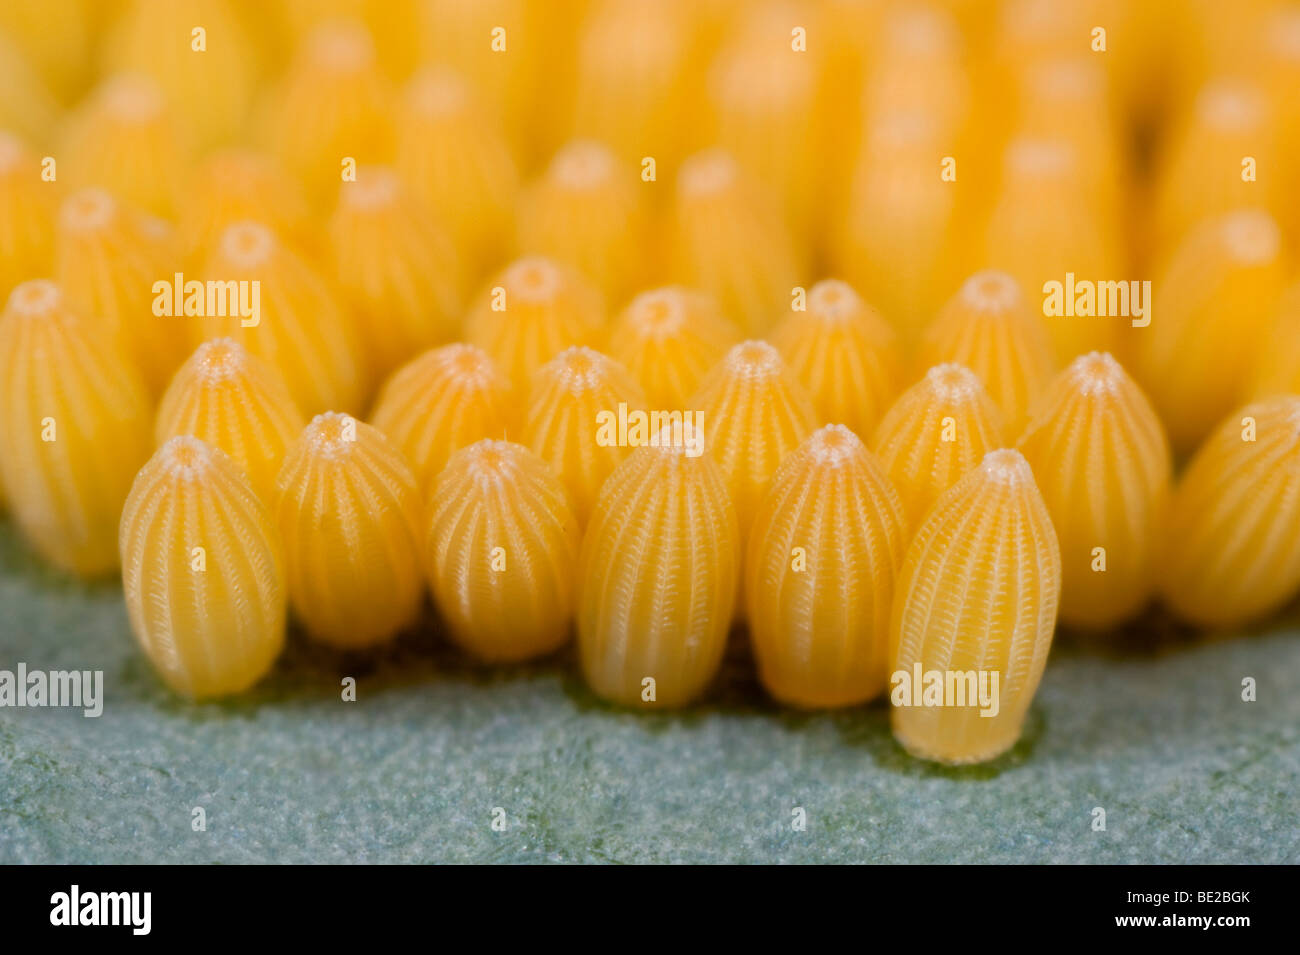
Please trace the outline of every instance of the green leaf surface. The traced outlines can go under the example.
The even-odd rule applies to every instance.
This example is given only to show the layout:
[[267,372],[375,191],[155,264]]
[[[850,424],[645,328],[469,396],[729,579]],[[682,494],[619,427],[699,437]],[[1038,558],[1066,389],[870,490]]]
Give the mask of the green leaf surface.
[[[1232,639],[1195,638],[1152,619],[1105,645],[1059,636],[1023,740],[1010,754],[988,766],[953,771],[911,759],[892,741],[884,702],[845,712],[803,714],[780,709],[763,697],[740,642],[708,701],[684,713],[635,714],[606,707],[585,691],[569,656],[524,668],[482,671],[455,654],[430,624],[380,654],[350,657],[314,647],[296,634],[273,675],[244,699],[222,704],[188,704],[166,691],[132,641],[116,584],[86,587],[39,566],[6,524],[0,527],[0,668],[103,670],[104,716],[88,720],[77,710],[0,708],[0,862],[238,863],[243,862],[1300,862],[1300,637],[1294,618]],[[1241,702],[1241,680],[1249,675],[1258,682],[1258,702]],[[342,677],[358,679],[358,702],[341,701]],[[806,809],[807,830],[791,831],[793,808]],[[207,831],[191,830],[192,809],[205,809]],[[1106,810],[1106,832],[1092,831],[1092,809]],[[506,832],[491,827],[495,807],[506,810]]]

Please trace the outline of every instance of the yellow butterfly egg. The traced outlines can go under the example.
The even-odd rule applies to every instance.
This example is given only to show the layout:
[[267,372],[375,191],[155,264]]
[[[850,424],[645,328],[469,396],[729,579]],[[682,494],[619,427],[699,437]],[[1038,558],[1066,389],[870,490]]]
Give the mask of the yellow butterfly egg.
[[931,4],[897,5],[882,13],[872,61],[868,64],[863,107],[866,130],[888,112],[929,114],[949,135],[960,136],[970,119],[972,91],[960,25],[949,11]]
[[266,509],[238,467],[229,458],[193,437],[179,436],[164,444],[137,475],[120,517],[120,554],[125,600],[134,636],[163,680],[177,692],[197,699],[238,694],[266,676],[284,645],[286,610],[284,571],[279,540]]
[[579,526],[584,525],[603,482],[628,453],[629,446],[648,441],[648,432],[637,438],[635,418],[628,428],[619,425],[640,411],[645,421],[642,432],[650,425],[645,398],[638,383],[626,369],[608,357],[585,347],[570,347],[535,372],[529,393],[522,442],[547,462],[566,487]]
[[370,420],[401,449],[425,490],[444,467],[453,452],[485,438],[506,439],[517,417],[511,384],[482,349],[463,343],[452,343],[424,353],[395,372],[383,386]]
[[505,133],[480,96],[462,75],[446,67],[428,66],[411,78],[399,105],[395,166],[413,197],[427,205],[452,236],[473,281],[504,258],[513,225],[515,200],[519,189],[519,175]]
[[382,376],[417,352],[452,339],[460,328],[462,268],[452,242],[426,208],[412,202],[393,171],[386,167],[363,167],[355,181],[342,184],[338,206],[328,224],[334,274],[359,318],[373,370]]
[[619,159],[607,146],[587,139],[566,144],[553,158],[542,177],[530,185],[521,196],[517,216],[517,241],[520,252],[542,254],[572,265],[596,283],[610,298],[619,299],[640,285],[655,269],[655,251],[651,246],[646,212],[640,191],[642,187],[635,165]]
[[1144,393],[1109,354],[1095,353],[1077,358],[1053,380],[1032,411],[1028,427],[1017,444],[1034,471],[1036,482],[1047,504],[1060,545],[1063,577],[1060,616],[1063,622],[1083,628],[1103,628],[1116,625],[1140,611],[1153,592],[1157,552],[1171,481],[1171,451],[1162,424]]
[[544,461],[522,446],[504,441],[482,440],[456,452],[431,488],[425,562],[435,602],[454,642],[478,658],[491,662],[515,662],[553,652],[568,641],[574,610],[574,574],[579,546],[579,529],[563,486]]
[[809,235],[823,180],[817,173],[821,127],[817,101],[821,80],[818,59],[792,50],[790,15],[796,11],[778,5],[748,10],[733,39],[718,54],[709,71],[705,90],[712,117],[711,140],[736,157],[754,176],[764,190],[778,198],[782,212],[799,238]]
[[155,442],[160,446],[177,435],[192,435],[227,454],[245,473],[260,498],[269,505],[286,450],[300,435],[305,422],[279,372],[229,338],[211,340],[202,344],[180,368],[162,398],[155,423]]
[[1066,141],[1020,137],[1006,148],[1002,184],[985,233],[984,260],[997,264],[1014,277],[1035,311],[1044,315],[1058,365],[1092,349],[1114,349],[1122,328],[1129,326],[1130,316],[1099,315],[1095,304],[1089,314],[1066,309],[1064,302],[1049,314],[1039,300],[1047,282],[1067,283],[1067,272],[1093,282],[1119,277],[1119,239],[1109,218],[1095,207],[1097,192],[1082,169],[1078,149]]
[[939,497],[994,449],[1004,446],[1003,416],[976,375],[964,366],[949,363],[932,367],[921,380],[902,393],[884,416],[871,439],[871,447],[900,497],[909,529],[914,530]]
[[1167,521],[1159,567],[1159,591],[1165,602],[1181,617],[1199,625],[1221,627],[1247,624],[1278,608],[1300,589],[1300,539],[1294,531],[1300,519],[1300,396],[1286,395],[1265,399],[1230,413],[1199,449],[1176,486]]
[[102,324],[120,343],[142,373],[152,394],[159,395],[187,353],[190,336],[184,316],[159,316],[153,308],[155,282],[169,283],[179,265],[179,252],[173,231],[165,223],[127,210],[103,189],[89,188],[71,194],[61,205],[56,236],[55,275],[70,306],[77,312]]
[[375,428],[344,414],[326,413],[315,417],[288,451],[277,479],[274,518],[284,543],[288,593],[293,612],[313,638],[342,649],[361,649],[385,642],[416,620],[422,605],[424,585],[421,569],[421,509],[416,479],[399,451]]
[[[844,199],[843,186],[849,182],[862,145],[868,64],[878,64],[885,53],[882,49],[883,27],[888,9],[882,4],[864,4],[851,0],[831,0],[818,6],[816,22],[801,24],[813,27],[825,46],[818,106],[822,119],[823,157],[827,163],[824,174],[828,189],[825,199],[838,202]],[[836,269],[842,273],[847,272],[842,264],[836,263]]]
[[960,364],[975,372],[1003,413],[1008,434],[1016,434],[1023,425],[1030,403],[1042,393],[1056,368],[1044,323],[1031,311],[1017,282],[1004,272],[982,271],[968,278],[931,323],[920,344],[917,366],[923,369],[950,362]]
[[670,168],[678,161],[691,124],[687,98],[696,71],[689,20],[681,4],[666,4],[653,0],[631,0],[597,5],[582,24],[578,44],[577,78],[571,128],[577,136],[593,136],[608,144],[623,159],[640,164],[644,157],[653,157],[657,167]]
[[1047,509],[1026,460],[1015,450],[996,450],[943,494],[923,521],[909,545],[899,578],[891,625],[894,651],[891,680],[892,723],[895,737],[912,755],[952,765],[992,760],[1015,744],[1046,664],[1055,625],[1061,584],[1061,564],[1058,544]]
[[800,707],[845,706],[865,702],[885,690],[889,660],[889,622],[895,582],[907,542],[906,519],[900,499],[879,464],[855,434],[843,425],[827,425],[815,432],[785,459],[773,478],[752,526],[745,569],[750,634],[762,681],[774,698]]
[[1268,334],[1258,341],[1246,392],[1251,399],[1287,393],[1300,394],[1300,284],[1293,284],[1285,290],[1271,320]]
[[794,450],[817,426],[817,414],[808,395],[772,345],[755,339],[734,346],[709,374],[690,403],[705,434],[708,453],[719,465],[735,509],[742,541],[746,539],[759,502],[773,473],[787,454]]
[[[1250,65],[1257,71],[1259,87],[1269,100],[1269,110],[1276,124],[1273,134],[1279,168],[1293,169],[1300,160],[1300,104],[1293,92],[1300,84],[1300,7],[1280,6],[1269,10],[1256,32],[1256,48],[1249,53]],[[1288,236],[1300,235],[1300,187],[1291,176],[1282,176],[1269,185],[1276,186],[1276,212]]]
[[58,188],[55,183],[42,181],[41,162],[18,137],[0,129],[0,297],[7,298],[14,286],[35,276],[48,274],[52,268]]
[[[0,32],[22,50],[33,69],[61,102],[69,102],[80,92],[93,59],[91,47],[93,21],[92,10],[85,0],[44,0],[40,3],[19,2],[0,4]],[[14,92],[19,95],[31,95],[28,91],[18,88]]]
[[642,293],[630,302],[616,320],[610,334],[608,353],[627,368],[643,386],[649,407],[661,409],[683,409],[700,384],[705,374],[721,360],[729,348],[740,340],[741,332],[722,315],[708,296],[679,286],[668,286]]
[[1018,137],[1027,142],[1056,142],[1064,144],[1073,158],[1077,173],[1085,183],[1088,202],[1103,223],[1112,224],[1119,218],[1121,198],[1125,198],[1130,174],[1116,119],[1110,79],[1100,58],[1085,52],[1031,64],[1022,71],[1016,86],[1016,124]]
[[21,283],[10,296],[0,324],[0,480],[19,529],[43,558],[63,569],[88,578],[108,573],[117,568],[116,532],[121,509],[137,469],[148,457],[151,413],[143,382],[127,357],[103,330],[69,310],[59,287],[44,279]]
[[255,81],[251,44],[233,7],[225,0],[132,0],[116,23],[106,43],[105,58],[110,69],[138,71],[150,76],[160,87],[179,120],[184,121],[193,142],[201,148],[229,140],[240,131],[246,119]]
[[[546,44],[550,30],[562,31],[569,25],[562,20],[559,0],[543,8],[524,0],[424,0],[420,8],[419,43],[420,61],[454,68],[471,82],[510,131],[516,155],[532,157],[541,126],[551,119],[538,100],[544,79],[555,80],[554,68],[564,63]],[[551,66],[552,72],[543,78],[543,62]]]
[[[417,63],[419,42],[415,27],[418,22],[421,8],[428,5],[424,0],[277,0],[279,28],[295,38],[301,38],[323,23],[347,17],[365,27],[373,39],[380,68],[387,74],[396,77],[408,75]],[[258,18],[260,10],[255,1],[241,0],[252,7],[251,19]]]
[[378,65],[372,37],[361,23],[350,19],[333,19],[320,22],[305,35],[282,81],[261,108],[262,137],[290,173],[302,183],[310,201],[323,204],[335,194],[348,158],[358,163],[380,163],[390,161],[393,147],[393,91]]
[[357,332],[334,291],[306,260],[283,243],[267,225],[243,221],[226,228],[204,270],[207,282],[242,283],[234,289],[241,306],[234,309],[230,294],[223,314],[207,314],[196,321],[197,338],[229,337],[279,369],[299,406],[309,415],[331,407],[351,410],[360,407],[367,385]]
[[188,148],[169,111],[163,94],[154,81],[138,74],[119,74],[108,77],[68,120],[61,141],[59,176],[72,189],[95,185],[107,189],[122,200],[156,216],[172,218],[183,197],[185,171],[188,160]]
[[904,366],[897,338],[887,322],[845,282],[825,279],[808,290],[804,310],[791,312],[777,327],[770,338],[791,371],[807,389],[820,422],[843,423],[858,435],[868,437],[903,385]]
[[742,556],[736,520],[722,473],[709,453],[698,454],[698,431],[684,426],[675,444],[672,435],[661,435],[657,445],[638,448],[616,469],[604,485],[583,540],[579,569],[579,605],[577,622],[581,667],[588,684],[599,697],[624,705],[650,708],[682,706],[702,694],[715,675],[723,655],[736,599],[736,588]]
[[301,247],[310,247],[315,238],[314,226],[307,202],[298,183],[269,155],[245,148],[232,148],[209,154],[191,175],[186,200],[181,209],[179,228],[185,253],[200,262],[213,251],[217,239],[227,227],[243,221],[262,221]]
[[605,306],[600,292],[575,270],[546,257],[530,256],[517,260],[500,273],[473,306],[465,320],[465,339],[484,350],[517,388],[525,388],[533,372],[567,347],[582,345],[599,348],[604,343]]
[[1188,452],[1244,397],[1258,352],[1267,346],[1267,338],[1286,277],[1281,233],[1273,219],[1263,212],[1248,209],[1204,222],[1181,244],[1154,287],[1152,298],[1160,312],[1140,333],[1137,369],[1140,379],[1166,426],[1176,451]]
[[1190,109],[1171,138],[1158,174],[1155,198],[1156,242],[1164,248],[1182,240],[1199,222],[1244,207],[1259,207],[1280,213],[1279,179],[1266,171],[1279,165],[1277,121],[1265,94],[1254,85],[1232,80],[1217,80],[1206,84],[1196,95]]
[[0,29],[0,126],[6,133],[42,145],[49,143],[52,131],[59,123],[60,105],[21,46]]
[[750,334],[762,334],[769,326],[774,308],[787,299],[804,268],[780,213],[729,153],[715,148],[684,160],[678,174],[669,245],[672,272],[677,280],[711,294],[725,315],[737,321]]
[[846,173],[848,194],[838,221],[832,253],[836,268],[860,288],[871,290],[873,299],[910,342],[914,340],[942,303],[942,296],[961,279],[956,265],[966,253],[971,225],[964,179],[946,180],[935,170],[935,157],[944,155],[946,132],[931,113],[888,113],[869,127],[857,162]]

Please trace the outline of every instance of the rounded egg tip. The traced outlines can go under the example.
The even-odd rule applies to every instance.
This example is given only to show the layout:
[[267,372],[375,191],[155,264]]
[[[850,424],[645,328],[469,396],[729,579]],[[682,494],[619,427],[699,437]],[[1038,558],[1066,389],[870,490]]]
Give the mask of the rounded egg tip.
[[772,345],[760,339],[751,339],[733,346],[728,352],[724,360],[727,371],[733,376],[744,379],[766,379],[775,377],[781,374],[784,367],[778,350]]
[[507,268],[503,278],[503,284],[511,294],[531,303],[544,303],[553,300],[558,294],[564,283],[564,277],[561,267],[551,259],[541,256],[528,256],[518,260]]
[[682,162],[678,175],[678,187],[681,195],[694,197],[720,194],[734,186],[739,176],[739,167],[734,157],[722,148],[713,148],[692,156]]
[[263,223],[252,221],[240,221],[227,226],[221,233],[219,241],[219,249],[222,257],[235,266],[241,268],[252,268],[264,265],[271,257],[277,246],[277,242],[273,230]]
[[464,469],[474,483],[483,488],[512,487],[523,456],[531,454],[526,447],[505,440],[486,438],[472,443],[454,453],[452,460]]
[[861,299],[851,285],[840,279],[829,278],[817,282],[808,292],[808,311],[829,319],[846,318],[857,313],[861,306]]
[[570,346],[557,354],[539,370],[539,375],[556,379],[565,383],[570,389],[575,391],[586,390],[596,387],[605,381],[610,362],[607,357],[587,346]]
[[209,382],[222,381],[238,376],[246,366],[249,358],[247,350],[232,338],[222,337],[203,342],[194,353],[194,367],[200,379]]
[[60,225],[67,230],[77,232],[98,230],[108,225],[116,216],[118,209],[118,203],[108,191],[98,187],[88,187],[79,190],[66,198],[60,207],[59,216]]
[[310,421],[301,438],[314,455],[325,458],[337,458],[350,455],[357,444],[361,423],[350,414],[332,411],[328,411],[317,415]]
[[628,308],[629,319],[641,332],[656,337],[665,337],[676,333],[684,326],[686,318],[686,292],[679,287],[671,286],[643,292],[633,299]]
[[305,49],[311,62],[321,68],[337,72],[358,72],[372,66],[375,61],[375,49],[370,33],[362,22],[346,18],[326,20],[315,26],[307,37]]
[[60,307],[63,301],[62,291],[56,283],[49,279],[31,279],[16,286],[10,294],[6,308],[13,313],[27,317],[41,316],[52,313]]
[[553,158],[548,168],[548,177],[557,184],[565,188],[579,190],[597,187],[606,183],[612,178],[616,165],[616,160],[612,151],[599,141],[583,139],[571,142],[560,149]]
[[1073,360],[1067,370],[1069,377],[1084,394],[1102,394],[1115,392],[1122,384],[1125,374],[1120,363],[1108,352],[1094,351],[1080,356]]
[[356,180],[343,183],[340,187],[340,204],[345,208],[361,212],[381,210],[393,207],[398,201],[402,192],[400,180],[394,170],[386,166],[371,165],[358,168]]
[[1268,264],[1277,258],[1281,251],[1282,237],[1277,223],[1271,215],[1260,209],[1247,209],[1230,213],[1220,220],[1220,234],[1226,250],[1233,260],[1244,266],[1256,266]]
[[840,467],[852,461],[866,449],[863,443],[856,433],[843,424],[826,424],[812,433],[805,443],[805,449],[815,464],[832,467]]
[[197,480],[213,468],[215,459],[221,452],[201,439],[191,435],[177,435],[164,442],[155,455],[155,461],[164,474],[187,481]]
[[1019,137],[1009,144],[1005,153],[1005,165],[1009,175],[1018,179],[1057,178],[1067,175],[1075,169],[1077,162],[1076,150],[1065,140],[1037,137]]
[[165,101],[162,91],[152,79],[140,74],[118,74],[105,82],[100,91],[99,100],[106,112],[120,121],[130,123],[145,123],[157,120],[163,114]]
[[938,395],[949,400],[961,402],[973,400],[983,388],[982,383],[977,375],[964,365],[950,362],[932,366],[926,373],[926,380]]
[[1206,125],[1221,129],[1249,129],[1263,122],[1266,106],[1261,92],[1249,84],[1233,79],[1217,79],[1206,84],[1197,95],[1195,102],[1196,116]]
[[0,130],[0,173],[8,173],[17,169],[30,159],[30,154],[22,140],[12,133],[5,130]]
[[1034,482],[1032,471],[1028,462],[1020,451],[1012,448],[1003,448],[988,452],[981,461],[980,470],[989,480],[1005,485],[1017,486]]
[[960,294],[962,302],[969,307],[982,312],[1002,312],[1016,307],[1023,299],[1018,283],[1010,274],[999,270],[987,269],[974,274],[963,283]]
[[467,105],[470,99],[470,88],[463,76],[452,68],[439,64],[429,64],[419,69],[408,82],[405,91],[406,104],[415,112],[432,117],[455,115]]

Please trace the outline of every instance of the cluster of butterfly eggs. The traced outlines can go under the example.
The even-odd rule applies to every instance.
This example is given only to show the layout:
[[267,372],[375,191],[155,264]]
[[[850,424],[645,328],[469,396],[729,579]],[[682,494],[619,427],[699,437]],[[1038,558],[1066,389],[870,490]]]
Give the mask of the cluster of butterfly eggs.
[[[198,698],[234,693],[258,680],[279,654],[289,608],[313,638],[352,649],[384,642],[417,620],[428,589],[451,638],[485,661],[521,660],[556,650],[576,628],[582,669],[596,693],[633,706],[681,704],[700,695],[715,674],[732,621],[747,620],[760,677],[774,696],[795,706],[849,706],[882,694],[895,670],[994,669],[1003,674],[1003,705],[993,720],[969,710],[895,708],[895,732],[914,753],[956,762],[990,758],[1013,743],[1039,680],[1057,617],[1078,628],[1109,628],[1135,615],[1155,593],[1197,624],[1230,625],[1266,614],[1298,589],[1296,398],[1276,397],[1233,411],[1240,398],[1295,391],[1300,335],[1255,358],[1282,276],[1276,224],[1212,184],[1264,121],[1238,86],[1212,86],[1192,114],[1156,200],[1159,240],[1173,250],[1161,281],[1162,319],[1130,348],[1111,324],[1042,322],[1025,301],[1029,276],[1054,273],[1044,254],[1114,275],[1105,217],[1078,206],[1078,196],[1107,196],[1106,134],[1078,138],[1086,163],[1050,139],[1063,98],[1091,91],[1089,69],[1045,63],[1004,159],[1009,172],[981,237],[964,236],[946,186],[894,174],[924,167],[953,115],[951,32],[928,7],[882,31],[935,69],[907,61],[877,90],[917,102],[913,114],[872,107],[859,168],[832,170],[854,188],[828,257],[900,322],[902,337],[844,281],[820,282],[797,312],[778,305],[801,273],[812,234],[816,156],[762,147],[770,132],[817,113],[807,64],[791,56],[785,21],[762,52],[746,29],[719,58],[711,86],[724,144],[679,161],[662,270],[690,283],[637,294],[652,227],[624,148],[651,129],[665,159],[679,116],[624,113],[625,102],[655,102],[631,87],[618,16],[592,17],[583,62],[609,82],[586,82],[581,103],[614,147],[575,140],[522,192],[509,145],[474,97],[503,93],[467,63],[427,67],[410,77],[393,122],[380,105],[387,94],[366,31],[333,22],[309,33],[267,111],[268,151],[216,151],[187,180],[158,85],[135,75],[110,77],[69,119],[60,153],[72,191],[56,209],[36,156],[14,135],[0,135],[3,287],[51,270],[55,280],[17,284],[0,325],[0,481],[20,530],[50,562],[91,577],[121,566],[133,630],[169,685]],[[256,329],[224,317],[141,323],[153,279],[170,274],[178,250],[205,275],[261,281],[263,310]],[[597,441],[596,416],[620,407],[698,410],[704,454],[674,446],[630,448]],[[336,188],[338,154],[391,139],[391,156],[345,184],[324,230],[311,215]],[[223,123],[239,84],[182,88],[200,125]],[[466,279],[492,265],[513,222],[520,250],[544,250],[511,263],[465,308]],[[183,27],[168,4],[137,3],[124,34]],[[963,247],[1008,267],[971,276],[944,305]],[[1168,447],[1189,451],[1221,420],[1174,489]],[[658,8],[634,22],[670,34],[676,19]],[[611,324],[601,301],[632,301]],[[1137,372],[1149,399],[1108,351]],[[195,77],[189,60],[166,75]]]
[[[1038,328],[1009,276],[983,272],[967,281],[935,322],[968,331],[943,338],[959,349],[900,392],[904,363],[888,325],[843,281],[821,281],[765,341],[745,340],[696,293],[670,287],[638,295],[618,319],[611,335],[626,363],[581,344],[564,345],[564,316],[535,302],[517,318],[534,324],[486,349],[463,342],[431,348],[389,376],[368,422],[333,411],[305,421],[280,371],[228,336],[204,341],[177,372],[158,403],[153,456],[131,483],[148,393],[127,362],[70,310],[55,282],[31,280],[15,289],[0,326],[0,357],[11,400],[0,419],[1,469],[18,523],[49,560],[90,575],[121,564],[132,629],[169,685],[198,698],[239,692],[266,674],[283,644],[288,607],[312,637],[345,649],[381,644],[419,619],[427,583],[451,639],[485,661],[519,661],[559,649],[576,621],[582,669],[597,694],[628,705],[677,706],[701,695],[718,669],[732,620],[747,619],[761,679],[776,699],[801,707],[852,706],[882,694],[894,670],[992,668],[1004,675],[1001,713],[991,720],[962,709],[895,709],[898,737],[915,753],[952,762],[990,758],[1014,743],[1046,660],[1064,584],[1061,618],[1079,627],[1106,628],[1137,613],[1156,589],[1187,618],[1210,624],[1242,621],[1272,610],[1300,584],[1300,557],[1277,517],[1295,508],[1300,398],[1276,397],[1233,415],[1197,454],[1172,500],[1169,444],[1148,399],[1111,356],[1089,353],[1039,384],[1014,451],[1006,436],[1027,371],[1019,357]],[[603,409],[644,406],[649,390],[699,410],[704,454],[670,442],[633,449],[597,442],[594,424]],[[533,336],[556,336],[559,354],[536,365],[522,415],[502,366]],[[577,273],[532,258],[510,269],[557,300]],[[61,436],[30,426],[39,407]],[[653,375],[630,374],[651,353]],[[847,412],[855,424],[817,425]]]

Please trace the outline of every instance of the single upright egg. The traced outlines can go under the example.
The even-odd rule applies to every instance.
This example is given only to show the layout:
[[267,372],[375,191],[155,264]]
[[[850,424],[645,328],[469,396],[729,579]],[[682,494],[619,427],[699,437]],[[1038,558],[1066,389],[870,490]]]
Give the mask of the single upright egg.
[[463,279],[460,260],[449,237],[427,208],[413,202],[390,167],[360,167],[356,181],[341,184],[338,204],[328,224],[333,273],[358,318],[373,373],[383,376],[414,354],[451,339],[459,332]]
[[770,340],[810,395],[820,423],[843,423],[863,439],[868,437],[903,385],[904,367],[897,336],[876,310],[866,302],[846,282],[830,279],[819,282],[807,291],[805,309],[791,312],[775,329]]
[[895,584],[907,541],[906,519],[901,502],[877,460],[855,434],[843,425],[827,425],[813,433],[779,467],[762,501],[751,531],[745,571],[750,635],[761,679],[771,694],[781,701],[804,707],[843,706],[866,702],[886,689],[890,649],[889,622]]
[[915,530],[938,498],[994,449],[1004,446],[1003,417],[977,376],[964,366],[950,363],[932,367],[923,378],[902,394],[884,416],[871,439],[871,446],[902,501],[909,529]]
[[892,723],[895,737],[914,756],[951,764],[982,762],[995,758],[1016,743],[1045,667],[1055,627],[1061,582],[1060,552],[1051,520],[1028,463],[1016,450],[995,450],[942,495],[911,539],[900,574],[891,625],[893,652],[891,680]]
[[1165,603],[1181,617],[1200,626],[1223,627],[1247,624],[1278,608],[1300,590],[1300,537],[1294,532],[1300,517],[1300,397],[1280,394],[1232,411],[1202,444],[1177,483],[1166,522],[1158,565],[1158,590]]
[[340,648],[361,649],[387,641],[416,620],[423,600],[424,584],[421,568],[421,507],[416,479],[399,451],[377,429],[346,414],[326,413],[315,417],[287,452],[277,479],[274,518],[284,544],[288,593],[293,612],[313,638]]
[[31,278],[50,274],[53,262],[55,229],[58,204],[58,188],[56,183],[42,181],[41,162],[22,140],[8,132],[0,131],[0,296],[6,299],[16,285]]
[[1018,447],[1030,464],[1056,530],[1062,557],[1061,621],[1092,630],[1113,626],[1140,611],[1154,590],[1156,557],[1171,484],[1171,452],[1162,424],[1143,392],[1112,356],[1101,352],[1079,357],[1055,378],[1034,408]]
[[543,460],[521,445],[485,439],[455,452],[431,488],[425,551],[428,577],[435,603],[452,639],[473,655],[488,662],[516,662],[555,651],[569,640],[575,603],[575,569],[581,535],[563,485]]
[[358,334],[335,289],[301,255],[289,247],[265,224],[248,221],[231,225],[222,234],[205,268],[208,283],[217,282],[214,291],[224,292],[224,305],[211,310],[204,306],[204,314],[195,320],[196,342],[216,337],[229,337],[279,369],[299,406],[310,415],[333,407],[349,411],[360,407],[369,382]]
[[457,342],[424,352],[393,373],[383,387],[371,415],[371,423],[397,444],[411,464],[423,489],[427,489],[455,451],[485,438],[507,439],[519,416],[511,383],[487,354],[476,346]]
[[[58,220],[55,255],[55,275],[70,305],[85,317],[98,322],[115,337],[143,375],[152,395],[160,394],[188,352],[191,335],[187,316],[174,314],[173,278],[179,267],[180,254],[174,231],[165,222],[133,212],[104,190],[92,187],[73,192],[62,204]],[[158,307],[160,294],[167,308]]]
[[624,430],[620,423],[639,413],[644,416],[643,432],[649,428],[650,414],[640,387],[628,371],[612,359],[587,347],[570,347],[535,372],[528,399],[522,441],[547,462],[566,487],[579,525],[583,527],[605,479],[629,453],[629,448],[648,441],[649,434],[634,434],[636,419]]
[[1003,414],[1008,433],[1016,434],[1023,425],[1030,404],[1042,393],[1057,367],[1043,320],[1030,311],[1020,286],[1009,274],[996,271],[982,271],[968,278],[931,323],[920,344],[917,367],[922,370],[944,363],[958,363],[977,374]]
[[104,330],[70,308],[58,285],[45,279],[21,283],[11,294],[0,322],[0,480],[18,528],[42,557],[58,567],[87,578],[114,572],[118,565],[117,522],[136,471],[149,456],[151,410],[145,386],[131,361]]
[[109,76],[74,113],[70,114],[63,131],[59,163],[59,178],[72,189],[95,186],[107,189],[122,200],[153,215],[170,220],[184,201],[184,182],[189,156],[189,144],[177,126],[161,90],[154,80],[135,72]]
[[670,268],[675,280],[710,294],[725,314],[750,334],[762,334],[769,328],[775,309],[788,300],[794,286],[798,285],[804,267],[780,211],[731,154],[721,149],[711,149],[685,159],[678,172],[669,236]]
[[160,446],[175,436],[190,435],[225,453],[243,469],[255,491],[268,506],[272,503],[275,482],[288,447],[298,438],[306,422],[278,371],[231,339],[223,338],[205,341],[180,368],[162,398],[155,422],[155,443]]
[[637,166],[620,158],[604,144],[580,139],[563,147],[554,157],[541,177],[521,193],[517,215],[517,243],[520,253],[545,255],[575,267],[602,289],[609,299],[620,300],[637,288],[643,287],[658,271],[658,251],[653,244]]
[[709,296],[678,286],[668,286],[641,293],[628,304],[616,319],[610,332],[608,354],[627,368],[641,383],[651,408],[682,410],[707,373],[741,337],[739,329],[722,315]]
[[803,441],[817,425],[817,414],[808,395],[772,345],[755,339],[734,346],[709,374],[690,403],[705,434],[707,453],[717,462],[727,484],[738,519],[742,539],[747,539],[749,528],[767,483],[785,456]]
[[430,209],[452,237],[471,281],[478,281],[485,271],[503,261],[509,248],[520,175],[500,121],[469,80],[453,68],[428,65],[410,79],[399,104],[395,167],[412,196]]
[[133,634],[162,679],[177,693],[200,699],[231,695],[245,690],[267,674],[284,645],[286,613],[284,569],[279,540],[266,509],[239,468],[228,457],[193,436],[178,436],[163,444],[136,477],[120,517],[120,552],[125,600]]
[[601,348],[605,338],[604,302],[599,291],[576,270],[545,257],[527,256],[507,266],[473,304],[464,322],[465,339],[484,350],[517,388],[525,389],[533,372],[566,348],[577,345]]
[[578,572],[580,592],[577,623],[581,667],[588,684],[599,697],[627,706],[648,708],[680,706],[700,696],[712,680],[721,661],[734,608],[737,580],[742,558],[736,520],[723,475],[709,453],[700,454],[687,440],[677,444],[667,439],[635,450],[606,480],[584,537]]

